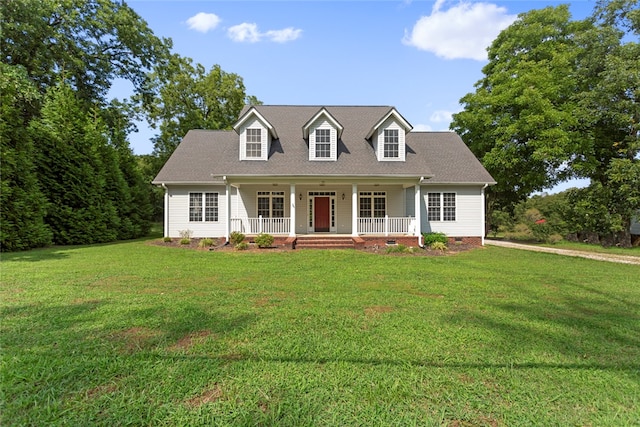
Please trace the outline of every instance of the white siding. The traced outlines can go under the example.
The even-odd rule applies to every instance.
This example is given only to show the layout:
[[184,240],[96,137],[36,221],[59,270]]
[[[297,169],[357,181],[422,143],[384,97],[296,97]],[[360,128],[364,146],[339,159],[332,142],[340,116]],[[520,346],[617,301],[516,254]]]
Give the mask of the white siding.
[[631,224],[630,233],[636,235],[640,235],[640,218],[638,218],[634,219],[636,220],[632,219]]
[[[482,213],[482,186],[438,186],[422,185],[421,190],[421,232],[442,232],[451,237],[483,237],[484,231]],[[432,222],[428,221],[427,208],[427,194],[431,192],[438,193],[456,193],[456,221],[438,221]]]
[[[320,161],[333,161],[337,160],[337,131],[324,117],[320,117],[309,127],[309,160]],[[316,129],[330,129],[330,142],[331,146],[329,158],[315,158],[316,150],[315,143]]]
[[[405,161],[406,148],[405,147],[405,130],[400,124],[391,117],[390,117],[378,129],[374,144],[376,150],[378,161]],[[399,156],[396,158],[384,158],[384,129],[398,129],[399,145]]]
[[[225,197],[226,189],[224,185],[217,186],[169,186],[169,212],[168,237],[176,238],[180,237],[180,231],[187,230],[191,230],[193,238],[217,237],[221,237],[225,235],[226,210]],[[189,193],[194,192],[211,192],[218,193],[218,222],[207,222],[203,221],[193,222],[189,221]]]
[[[254,119],[243,124],[240,130],[239,140],[240,146],[239,155],[241,160],[268,160],[268,155],[270,147],[270,134],[266,126],[257,119]],[[248,158],[246,156],[246,130],[250,128],[253,129],[261,129],[262,154],[260,158],[256,158],[252,157]]]

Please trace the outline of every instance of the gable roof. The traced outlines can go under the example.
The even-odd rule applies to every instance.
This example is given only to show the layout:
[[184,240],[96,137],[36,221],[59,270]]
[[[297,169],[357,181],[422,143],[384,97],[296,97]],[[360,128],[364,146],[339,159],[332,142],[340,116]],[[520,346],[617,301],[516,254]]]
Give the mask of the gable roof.
[[371,128],[365,137],[367,139],[371,138],[377,129],[388,119],[393,116],[396,121],[404,128],[405,132],[410,132],[413,128],[408,121],[407,121],[398,113],[396,109],[392,107],[390,111],[375,124]]
[[[275,176],[288,177],[308,176],[341,177],[424,177],[435,183],[495,183],[493,179],[471,152],[456,133],[448,132],[408,132],[406,138],[406,160],[402,162],[379,162],[370,141],[365,138],[373,127],[382,123],[396,109],[387,106],[279,106],[258,105],[244,108],[240,116],[239,124],[250,113],[263,118],[277,130],[278,138],[272,141],[268,161],[239,160],[239,135],[233,131],[191,130],[187,134],[152,183],[208,183],[220,181],[221,177]],[[323,110],[343,127],[342,137],[338,140],[338,155],[336,161],[326,162],[309,161],[308,144],[299,131]]]
[[303,129],[303,138],[306,139],[309,137],[309,130],[311,125],[319,118],[323,116],[327,118],[327,119],[337,131],[338,138],[341,138],[344,127],[329,113],[325,107],[322,107],[319,111],[304,124]]
[[271,135],[274,140],[278,138],[277,132],[273,125],[258,112],[253,106],[249,106],[248,110],[246,107],[243,109],[244,113],[240,115],[238,120],[233,126],[233,128],[238,134],[241,127],[250,117],[254,117],[258,119],[262,123],[266,126]]

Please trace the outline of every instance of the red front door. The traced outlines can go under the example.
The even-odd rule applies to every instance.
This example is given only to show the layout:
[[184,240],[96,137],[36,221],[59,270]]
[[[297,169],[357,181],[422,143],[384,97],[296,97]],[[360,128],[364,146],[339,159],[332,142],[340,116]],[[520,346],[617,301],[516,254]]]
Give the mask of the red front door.
[[330,212],[329,208],[330,204],[330,197],[315,197],[314,202],[314,226],[315,224],[314,230],[317,232],[330,232]]

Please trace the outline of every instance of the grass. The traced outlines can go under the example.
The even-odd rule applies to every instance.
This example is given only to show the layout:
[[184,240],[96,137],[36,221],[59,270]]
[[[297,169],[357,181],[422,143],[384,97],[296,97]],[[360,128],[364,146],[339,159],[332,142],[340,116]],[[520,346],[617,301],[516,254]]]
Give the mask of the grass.
[[228,252],[222,253],[155,246],[140,241],[118,244],[48,249],[2,255],[0,297],[1,391],[0,425],[166,425],[297,426],[314,425],[447,426],[576,425],[621,426],[640,425],[640,293],[638,267],[491,247],[451,256],[386,256],[354,251]]
[[574,250],[610,254],[632,256],[640,257],[640,246],[629,248],[622,248],[613,246],[611,247],[605,247],[598,245],[576,242],[561,241],[555,244],[542,244],[545,246],[556,248]]

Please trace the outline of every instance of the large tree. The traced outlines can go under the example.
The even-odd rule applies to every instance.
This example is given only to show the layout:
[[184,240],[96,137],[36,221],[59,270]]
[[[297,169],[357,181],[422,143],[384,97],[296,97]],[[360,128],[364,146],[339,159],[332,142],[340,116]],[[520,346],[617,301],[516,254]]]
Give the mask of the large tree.
[[219,65],[215,65],[207,72],[202,64],[194,64],[191,59],[174,54],[167,63],[159,64],[149,80],[148,92],[153,93],[146,106],[152,126],[160,131],[154,139],[154,152],[157,156],[160,165],[164,163],[190,129],[230,129],[244,105],[260,103],[255,97],[247,96],[242,78],[238,74],[225,72]]
[[[455,115],[452,125],[499,183],[491,192],[500,207],[509,208],[535,191],[539,191],[574,177],[588,178],[606,191],[589,191],[589,201],[599,197],[599,205],[608,207],[608,217],[617,220],[599,223],[601,235],[616,235],[611,241],[624,245],[630,245],[628,231],[631,215],[640,208],[636,198],[621,197],[622,188],[633,187],[637,175],[639,146],[640,52],[638,42],[638,1],[617,0],[599,3],[592,18],[582,21],[572,21],[567,6],[532,11],[521,15],[515,23],[500,34],[489,49],[489,62],[483,70],[485,76],[476,84],[476,91],[461,99],[465,110]],[[627,175],[630,182],[620,182]]]

